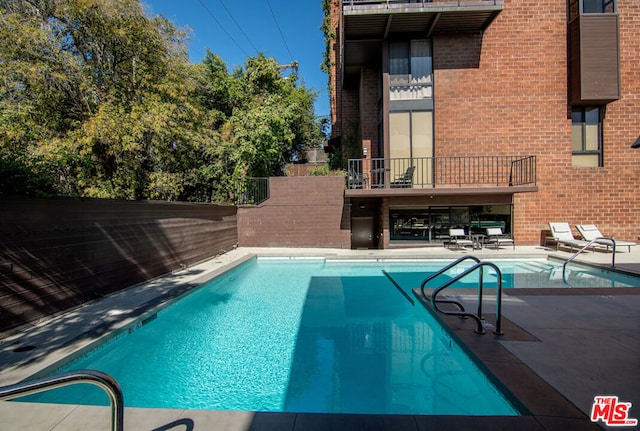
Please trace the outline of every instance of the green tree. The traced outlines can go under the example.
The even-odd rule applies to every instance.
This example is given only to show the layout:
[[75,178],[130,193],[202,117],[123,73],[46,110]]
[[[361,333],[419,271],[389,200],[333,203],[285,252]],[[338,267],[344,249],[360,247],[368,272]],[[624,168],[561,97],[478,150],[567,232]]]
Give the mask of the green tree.
[[[98,1],[63,0],[59,1],[3,1],[4,10],[0,19],[0,54],[4,60],[0,65],[5,78],[1,85],[2,122],[1,151],[5,164],[21,165],[22,170],[38,171],[36,177],[46,177],[58,192],[80,196],[138,198],[168,193],[155,187],[150,190],[150,178],[165,178],[161,183],[174,174],[184,167],[186,147],[201,144],[199,140],[191,142],[193,131],[199,129],[202,115],[190,100],[190,82],[185,50],[181,42],[182,34],[164,18],[147,18],[137,0]],[[177,197],[177,189],[173,184],[167,198]],[[4,192],[15,191],[12,184],[4,183]]]
[[197,83],[195,96],[199,104],[205,109],[211,113],[216,121],[215,126],[218,127],[232,114],[233,108],[233,103],[231,98],[233,79],[228,72],[227,67],[221,58],[208,49],[202,64],[197,64],[193,66],[193,73]]
[[147,17],[138,0],[0,0],[0,193],[53,194],[110,198],[227,201],[233,197],[236,183],[248,176],[280,175],[293,154],[301,152],[307,144],[318,140],[319,128],[313,117],[314,94],[298,83],[297,76],[284,77],[275,61],[260,55],[248,59],[244,66],[229,74],[223,60],[209,51],[202,63],[194,65],[188,61],[183,33],[163,17]]
[[233,197],[236,185],[248,177],[273,176],[284,175],[284,168],[294,154],[300,153],[309,145],[317,145],[320,139],[320,126],[314,121],[313,104],[316,95],[299,82],[295,74],[288,77],[283,76],[276,60],[260,55],[248,58],[243,67],[239,67],[230,74],[221,59],[209,51],[202,64],[194,66],[198,79],[197,98],[214,119],[215,133],[214,161],[208,166],[210,172],[220,180],[215,191],[217,196]]
[[253,176],[283,175],[285,166],[291,159],[292,155],[302,152],[309,143],[317,142],[320,132],[314,119],[313,106],[315,94],[306,89],[304,84],[298,86],[296,74],[286,77],[282,76],[277,63],[274,59],[261,55],[248,59],[243,69],[236,70],[234,75],[239,83],[234,87],[241,92],[234,97],[237,106],[230,120],[237,145],[235,159],[237,163],[234,173],[237,177],[242,175]]
[[0,77],[0,159],[3,172],[0,193],[14,191],[25,193],[53,193],[57,168],[47,156],[45,144],[64,135],[66,131],[78,125],[86,116],[90,109],[89,102],[82,94],[88,85],[81,63],[72,55],[63,49],[64,36],[53,32],[47,18],[51,12],[52,2],[14,2],[0,2]]

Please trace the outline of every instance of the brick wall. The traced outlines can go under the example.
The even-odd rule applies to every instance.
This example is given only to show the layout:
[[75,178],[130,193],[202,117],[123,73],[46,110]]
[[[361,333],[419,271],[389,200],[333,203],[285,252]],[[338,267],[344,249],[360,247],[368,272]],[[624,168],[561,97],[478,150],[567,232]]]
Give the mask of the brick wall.
[[[596,223],[605,235],[634,240],[640,236],[640,225],[637,215],[640,208],[640,153],[629,146],[640,134],[640,52],[638,42],[640,35],[638,20],[640,16],[639,3],[633,0],[620,0],[618,4],[620,19],[620,51],[622,99],[607,105],[604,123],[604,167],[587,169],[571,167],[571,122],[567,113],[563,118],[563,110],[567,110],[566,47],[566,10],[564,2],[545,1],[547,2],[524,2],[510,1],[504,9],[528,6],[549,10],[549,15],[530,27],[543,29],[547,48],[543,68],[534,77],[538,84],[535,98],[530,99],[540,112],[531,123],[521,122],[521,127],[534,142],[517,146],[520,152],[527,151],[537,155],[539,193],[516,195],[515,216],[516,234],[533,243],[539,236],[540,230],[548,229],[548,221],[567,221],[572,225],[584,223]],[[504,17],[510,21],[509,27],[515,27],[525,12],[516,10]],[[500,38],[512,36],[496,30],[488,40],[497,47],[506,43],[496,43]],[[542,80],[545,70],[554,78],[548,82]],[[518,88],[517,81],[512,77],[511,92]],[[556,53],[550,53],[555,47]]]
[[0,327],[8,329],[69,308],[138,283],[214,256],[224,250],[230,250],[237,242],[236,208],[215,205],[157,202],[144,202],[83,199],[48,199],[2,198],[0,202]]
[[609,178],[594,187],[585,186],[589,193],[597,192],[599,202],[609,206],[605,212],[591,206],[587,207],[588,214],[594,223],[598,224],[604,234],[610,234],[621,239],[640,240],[640,149],[631,149],[630,145],[640,136],[640,2],[633,0],[617,0],[620,18],[620,59],[621,99],[608,105],[604,127],[604,158],[605,166],[599,176]]
[[571,171],[571,123],[567,116],[566,24],[566,2],[555,0],[519,0],[505,2],[505,8],[483,35],[445,35],[433,37],[434,65],[435,155],[537,155],[539,193],[515,197],[514,234],[520,244],[539,241],[539,232],[551,218],[567,219],[568,215],[553,214],[551,184],[563,182],[557,175],[559,168]]
[[596,223],[606,235],[635,240],[640,236],[640,226],[637,215],[640,208],[640,153],[628,147],[640,134],[640,56],[639,35],[640,3],[629,0],[619,0],[622,99],[608,105],[604,125],[604,168],[572,168],[570,107],[567,102],[567,13],[565,0],[505,0],[505,8],[483,35],[439,35],[434,37],[435,133],[435,155],[497,155],[502,154],[537,155],[537,193],[517,194],[514,198],[514,234],[520,244],[537,244],[549,221],[566,221],[571,224]]
[[246,247],[315,247],[350,248],[350,216],[344,202],[344,177],[271,177],[270,182],[270,199],[257,207],[238,207],[238,223],[239,245]]
[[[342,92],[341,73],[331,73],[329,77],[330,95],[330,103],[332,126],[332,137],[341,136],[343,129]],[[331,0],[330,3],[332,29],[335,29],[335,38],[330,47],[330,59],[335,71],[339,65],[341,54],[341,30],[342,0]]]
[[[361,150],[359,146],[361,142],[361,130],[359,104],[359,91],[354,89],[345,89],[343,88],[341,92],[342,97],[340,102],[342,111],[342,132],[341,132],[343,152],[344,156],[357,158],[361,157]],[[358,146],[357,150],[351,147],[354,145]]]
[[377,125],[378,109],[378,70],[367,68],[363,68],[361,72],[360,87],[360,94],[361,94],[359,111],[360,111],[361,136],[363,149],[367,147],[367,158],[373,158],[382,157],[378,152],[378,129]]
[[[567,2],[563,0],[504,0],[504,9],[483,34],[433,34],[434,70],[434,156],[511,155],[536,155],[538,192],[514,195],[514,234],[519,244],[538,244],[541,230],[547,230],[549,221],[565,221],[571,224],[596,223],[604,234],[627,240],[640,239],[640,149],[631,149],[630,145],[640,136],[640,2],[636,0],[618,0],[620,49],[621,99],[607,105],[604,123],[604,166],[600,168],[574,168],[572,164],[570,108],[567,93]],[[373,130],[378,119],[363,112],[355,113],[364,106],[373,106],[367,101],[374,95],[344,91],[340,95],[343,129],[347,119],[362,118],[363,141],[368,130]],[[364,80],[359,88],[364,92],[368,85]],[[361,97],[360,106],[353,103]]]

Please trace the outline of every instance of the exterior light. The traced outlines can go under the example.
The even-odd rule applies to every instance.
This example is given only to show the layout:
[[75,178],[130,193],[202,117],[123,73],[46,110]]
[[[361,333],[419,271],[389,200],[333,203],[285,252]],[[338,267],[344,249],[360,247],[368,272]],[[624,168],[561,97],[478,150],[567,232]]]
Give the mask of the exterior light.
[[637,138],[635,142],[631,145],[631,148],[640,148],[640,137]]

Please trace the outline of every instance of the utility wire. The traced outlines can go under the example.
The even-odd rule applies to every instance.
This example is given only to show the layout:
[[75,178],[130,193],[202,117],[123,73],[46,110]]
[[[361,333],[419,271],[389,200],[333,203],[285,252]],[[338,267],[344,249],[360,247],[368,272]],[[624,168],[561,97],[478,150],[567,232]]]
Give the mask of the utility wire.
[[199,2],[202,6],[207,12],[210,16],[218,25],[223,31],[233,42],[247,58],[249,56],[242,48],[238,43],[227,31],[224,27],[218,20],[215,16],[209,9],[202,0],[198,0]]
[[277,28],[283,41],[286,48],[290,56],[291,61],[293,62],[293,56],[285,39],[274,12],[270,4],[269,0],[265,0],[273,18]]
[[253,48],[256,53],[260,51],[256,48],[256,47],[252,42],[248,36],[243,30],[239,23],[237,22],[231,13],[222,0],[218,0],[223,7],[236,25],[249,43]]

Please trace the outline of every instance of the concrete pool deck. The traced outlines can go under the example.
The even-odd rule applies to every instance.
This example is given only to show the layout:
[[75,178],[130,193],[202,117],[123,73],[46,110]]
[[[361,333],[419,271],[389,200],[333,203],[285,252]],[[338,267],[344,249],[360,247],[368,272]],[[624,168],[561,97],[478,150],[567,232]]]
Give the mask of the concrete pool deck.
[[[520,417],[477,417],[334,415],[126,408],[125,413],[125,430],[352,430],[408,430],[455,429],[494,430],[498,429],[531,430],[601,429],[587,418],[596,395],[616,395],[621,402],[630,402],[629,418],[640,418],[640,288],[610,289],[526,289],[506,291],[503,300],[503,336],[474,334],[474,322],[439,315],[449,328],[480,361],[520,402],[528,414]],[[348,259],[451,258],[472,254],[482,259],[513,257],[556,257],[567,259],[572,253],[531,246],[512,248],[454,251],[441,247],[423,247],[386,250],[341,250],[335,249],[241,248],[184,270],[131,288],[28,327],[0,335],[0,386],[10,385],[51,369],[57,361],[72,353],[79,354],[100,336],[135,325],[146,314],[202,282],[253,256],[319,256]],[[0,407],[0,430],[66,430],[109,429],[110,408],[1,402]],[[616,268],[640,274],[640,246],[616,253]],[[579,260],[604,265],[611,264],[611,253],[590,252],[580,255]],[[456,298],[469,304],[474,297],[473,292],[455,292]],[[491,309],[486,309],[485,316],[489,322]]]

